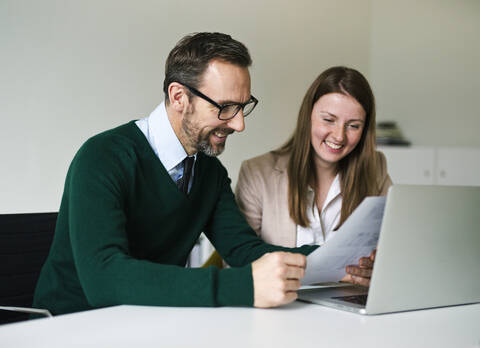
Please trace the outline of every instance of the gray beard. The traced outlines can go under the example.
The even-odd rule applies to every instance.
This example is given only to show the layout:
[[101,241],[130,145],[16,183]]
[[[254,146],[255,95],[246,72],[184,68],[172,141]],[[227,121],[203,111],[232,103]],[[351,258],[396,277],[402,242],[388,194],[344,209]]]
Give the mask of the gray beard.
[[199,151],[210,157],[215,157],[219,155],[223,152],[224,148],[224,144],[219,145],[216,147],[212,146],[209,140],[211,134],[218,129],[214,129],[206,134],[202,134],[199,128],[191,119],[191,114],[189,115],[184,115],[182,122],[182,128],[187,137],[192,143],[192,147],[196,149],[198,153]]
[[[200,139],[197,143],[197,151],[203,152],[206,155],[211,157],[215,157],[219,155],[223,152],[224,149],[224,145],[218,145],[216,149],[210,144],[208,139]],[[208,136],[209,137],[211,133],[209,131]]]

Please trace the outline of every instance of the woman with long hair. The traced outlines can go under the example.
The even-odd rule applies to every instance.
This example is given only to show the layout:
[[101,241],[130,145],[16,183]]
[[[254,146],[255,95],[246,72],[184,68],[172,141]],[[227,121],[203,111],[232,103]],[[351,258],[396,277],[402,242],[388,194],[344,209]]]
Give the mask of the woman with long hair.
[[[279,149],[243,162],[236,188],[236,195],[239,206],[252,228],[268,243],[290,247],[311,244],[321,245],[335,236],[335,232],[366,196],[386,195],[387,189],[392,183],[386,169],[386,161],[383,154],[375,150],[375,103],[373,93],[368,82],[359,71],[345,67],[332,67],[320,74],[307,91],[300,108],[296,128],[290,139]],[[367,285],[371,271],[353,269],[345,280]],[[371,268],[374,256],[369,260],[361,260],[360,265]]]

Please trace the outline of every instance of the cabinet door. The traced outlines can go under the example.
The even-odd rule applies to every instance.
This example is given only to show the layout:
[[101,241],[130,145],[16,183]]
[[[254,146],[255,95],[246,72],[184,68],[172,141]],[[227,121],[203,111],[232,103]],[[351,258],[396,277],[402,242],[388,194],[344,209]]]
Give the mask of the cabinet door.
[[430,147],[408,147],[380,146],[377,149],[385,154],[387,161],[387,169],[394,184],[434,184],[435,156],[435,149]]
[[441,185],[455,185],[476,186],[480,186],[480,148],[465,148],[459,147],[457,148],[437,148],[437,183]]

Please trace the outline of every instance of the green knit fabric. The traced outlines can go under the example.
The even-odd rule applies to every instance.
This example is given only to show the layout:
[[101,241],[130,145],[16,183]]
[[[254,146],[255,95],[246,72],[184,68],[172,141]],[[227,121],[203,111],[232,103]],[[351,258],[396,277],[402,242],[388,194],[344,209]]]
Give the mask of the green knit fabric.
[[[293,250],[267,244],[261,241],[247,224],[236,205],[226,170],[217,159],[198,153],[193,182],[189,195],[185,196],[176,186],[143,135],[133,121],[124,125],[91,138],[78,151],[68,171],[54,238],[50,253],[40,275],[35,294],[34,307],[49,309],[54,315],[122,304],[178,306],[232,306],[253,304],[253,286],[250,263],[268,251]],[[220,254],[233,268],[219,270],[214,267],[194,269],[184,267],[189,254],[202,231],[206,234]],[[316,247],[305,246],[294,250],[307,254]]]

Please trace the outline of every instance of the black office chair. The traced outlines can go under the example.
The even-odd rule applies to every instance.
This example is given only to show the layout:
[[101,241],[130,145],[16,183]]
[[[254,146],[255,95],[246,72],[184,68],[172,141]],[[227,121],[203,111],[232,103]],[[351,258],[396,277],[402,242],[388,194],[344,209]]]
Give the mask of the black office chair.
[[42,267],[48,255],[54,233],[58,213],[33,213],[29,214],[0,214],[0,324],[24,320],[28,319],[31,313],[49,315],[48,311],[42,310],[38,311],[31,309],[35,287]]

